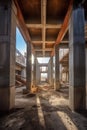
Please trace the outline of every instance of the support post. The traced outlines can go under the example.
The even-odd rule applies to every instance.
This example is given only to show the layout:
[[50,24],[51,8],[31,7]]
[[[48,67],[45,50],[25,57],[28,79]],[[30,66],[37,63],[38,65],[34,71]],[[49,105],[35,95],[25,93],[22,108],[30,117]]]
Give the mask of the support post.
[[33,77],[33,85],[36,85],[36,59],[37,61],[35,54],[34,56],[34,64]]
[[51,85],[53,88],[53,58],[52,56],[50,60],[51,68]]
[[26,88],[27,92],[30,92],[31,91],[32,81],[32,61],[31,57],[32,55],[31,56],[32,52],[31,44],[29,43],[27,43],[27,56],[26,69],[26,81],[27,79],[26,84]]
[[37,86],[40,82],[40,69],[39,64],[37,58],[36,61],[36,84]]
[[69,49],[70,47],[69,56],[69,81],[70,85],[69,90],[69,95],[70,107],[72,110],[77,111],[81,109],[85,109],[85,104],[86,104],[85,100],[86,96],[85,91],[86,93],[85,86],[85,45],[84,24],[85,26],[84,21],[85,23],[84,18],[84,9],[81,7],[76,7],[74,8],[73,6],[73,10],[71,15],[69,31]]
[[5,1],[5,2],[2,0],[0,0],[0,20],[1,18],[0,23],[0,111],[7,111],[11,109],[15,106],[15,49],[16,45],[15,47],[16,39],[16,8],[12,0]]
[[54,88],[55,90],[59,90],[60,88],[59,75],[60,71],[59,70],[59,46],[58,43],[55,47],[55,84]]
[[50,77],[49,75],[50,80],[49,78],[50,84],[53,88],[53,57],[50,57],[50,59],[48,68],[49,72],[48,70]]
[[49,59],[48,66],[48,82],[51,86],[51,64]]

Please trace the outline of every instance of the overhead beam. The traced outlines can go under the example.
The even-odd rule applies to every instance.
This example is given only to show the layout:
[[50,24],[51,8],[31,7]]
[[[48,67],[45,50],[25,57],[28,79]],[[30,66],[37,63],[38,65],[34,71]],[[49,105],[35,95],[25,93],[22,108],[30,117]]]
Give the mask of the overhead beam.
[[[37,44],[43,43],[43,41],[32,41],[32,43]],[[45,43],[52,44],[56,43],[54,42],[56,41],[45,41]],[[61,40],[61,45],[62,43],[65,44],[69,43],[69,40],[65,40],[67,41],[64,40],[62,42]]]
[[33,44],[39,44],[43,43],[43,41],[32,41]]
[[41,67],[44,66],[48,66],[48,63],[45,64],[45,63],[40,64],[39,62],[39,66]]
[[[37,44],[43,43],[43,41],[32,41],[32,43]],[[45,41],[45,43],[54,44],[56,42],[54,41]]]
[[65,44],[69,43],[69,40],[64,41],[66,40],[64,40],[60,42]]
[[[56,40],[55,45],[58,44],[60,44],[66,33],[68,29],[69,22],[72,9],[73,1],[74,0],[70,0],[70,4],[69,5],[68,10],[63,23],[60,31],[58,35]],[[53,51],[51,55],[54,55],[54,48]]]
[[48,73],[48,71],[40,71],[40,73]]
[[69,43],[64,44],[66,43],[64,43],[60,43],[62,44],[59,44],[59,48],[62,49],[66,49],[67,48],[68,50],[69,46]]
[[34,49],[34,51],[44,51],[42,50],[47,51],[52,51],[54,49],[52,48],[46,48],[44,49]]
[[68,10],[66,15],[62,26],[58,36],[56,40],[56,43],[54,44],[59,44],[61,42],[65,35],[68,29],[69,22],[71,14],[73,2],[73,0],[70,0],[70,2]]
[[[60,29],[61,28],[61,24],[46,24],[45,27],[47,29],[58,29],[59,28]],[[43,26],[42,24],[26,24],[27,28],[37,28],[35,29],[40,28],[41,28],[42,30]]]
[[46,26],[45,28],[46,22],[46,4],[47,0],[41,0],[41,22],[43,26],[42,34],[43,46],[43,57],[45,55],[45,51],[44,50],[45,46],[45,42],[46,32]]
[[14,0],[15,6],[16,4],[17,12],[17,17],[19,29],[22,31],[22,34],[26,42],[30,42],[31,40],[29,33],[25,24],[23,16],[20,8],[17,1],[18,0]]
[[46,28],[49,29],[60,29],[62,25],[63,24],[46,24]]
[[[43,43],[43,41],[32,41],[33,44],[39,44]],[[52,44],[56,43],[54,42],[56,41],[45,41],[45,43]]]
[[36,28],[34,29],[38,28],[42,28],[43,27],[42,24],[26,24],[27,28]]

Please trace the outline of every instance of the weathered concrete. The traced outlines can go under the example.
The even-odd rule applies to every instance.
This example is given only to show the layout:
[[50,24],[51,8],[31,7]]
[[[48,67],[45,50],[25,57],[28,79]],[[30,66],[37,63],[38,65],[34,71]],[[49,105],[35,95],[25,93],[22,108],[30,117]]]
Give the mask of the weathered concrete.
[[15,15],[16,13],[16,9],[12,0],[5,1],[5,2],[2,0],[0,2],[0,20],[1,18],[0,23],[0,110],[4,110],[6,111],[14,107],[15,101],[15,96],[14,98],[15,92],[15,51],[16,35],[16,19]]
[[69,81],[69,71],[67,71],[66,74],[66,79],[68,83]]
[[21,74],[22,77],[25,78],[26,78],[26,68],[23,68]]
[[53,57],[50,58],[51,70],[51,84],[53,87]]
[[53,56],[53,88],[55,88],[55,56]]
[[59,90],[60,86],[59,77],[59,71],[60,73],[59,68],[59,45],[56,45],[55,48],[55,84],[54,88],[55,90]]
[[36,59],[37,61],[35,54],[34,56],[34,60],[33,73],[33,85],[36,85]]
[[36,60],[36,84],[37,86],[40,82],[40,68],[37,58]]
[[50,85],[51,83],[51,63],[49,59],[48,68],[48,81]]
[[48,80],[51,86],[53,86],[53,57],[50,57],[50,59],[48,65]]
[[85,71],[86,75],[86,110],[87,108],[87,48],[85,49],[86,59],[86,73]]
[[31,91],[32,81],[32,73],[31,75],[32,71],[32,61],[31,57],[32,51],[31,44],[29,43],[27,43],[27,56],[26,69],[26,81],[27,79],[26,84],[26,92],[30,92]]
[[69,80],[70,84],[69,93],[70,103],[70,107],[72,110],[76,110],[85,109],[85,103],[86,105],[85,100],[86,97],[85,92],[86,92],[85,89],[85,44],[84,27],[84,12],[83,8],[78,8],[76,9],[77,8],[73,9],[70,21],[69,34],[69,46],[70,50],[69,57]]

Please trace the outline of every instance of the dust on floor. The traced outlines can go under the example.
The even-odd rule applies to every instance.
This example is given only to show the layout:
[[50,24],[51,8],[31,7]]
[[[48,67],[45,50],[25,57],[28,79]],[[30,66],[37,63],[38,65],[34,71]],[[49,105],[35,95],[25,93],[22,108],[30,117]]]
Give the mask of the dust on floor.
[[11,111],[8,113],[2,114],[0,117],[0,130],[87,130],[87,118],[83,116],[82,115],[71,111],[68,106],[69,106],[68,91],[68,87],[65,87],[65,86],[60,89],[60,91],[54,91],[50,86],[46,85],[42,86],[39,86],[38,92],[35,94],[31,94],[23,95],[22,92],[22,88],[17,88],[16,90],[15,109]]

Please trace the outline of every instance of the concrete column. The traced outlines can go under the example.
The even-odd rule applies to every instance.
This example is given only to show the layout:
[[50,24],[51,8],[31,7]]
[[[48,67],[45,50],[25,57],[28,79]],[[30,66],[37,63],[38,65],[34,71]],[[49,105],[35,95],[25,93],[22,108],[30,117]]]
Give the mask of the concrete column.
[[55,56],[53,56],[53,87],[55,90]]
[[87,48],[85,49],[86,57],[86,110],[87,108]]
[[36,61],[37,63],[36,59],[37,61],[35,54],[34,56],[34,62],[33,75],[33,85],[36,85]]
[[29,43],[27,43],[27,55],[26,68],[26,86],[27,92],[30,92],[31,91],[32,81],[32,58],[31,60],[32,55],[32,51],[31,44]]
[[40,82],[40,69],[39,64],[37,59],[36,62],[36,84],[37,86]]
[[59,90],[60,86],[59,79],[59,45],[56,45],[55,48],[55,84],[54,88],[55,90]]
[[69,72],[67,70],[67,82],[69,82]]
[[69,46],[70,50],[69,57],[69,81],[70,85],[69,90],[69,95],[70,107],[72,110],[76,110],[85,109],[85,100],[86,96],[85,91],[86,93],[85,88],[85,40],[84,31],[85,33],[84,28],[84,9],[79,7],[78,7],[74,9],[73,10],[71,16],[70,22],[69,33]]
[[67,71],[65,71],[65,83],[67,83]]
[[1,0],[0,1],[0,111],[7,111],[13,108],[15,104],[15,51],[16,35],[16,19],[15,15],[16,13],[16,9],[14,4],[12,0],[5,1]]
[[51,66],[50,61],[49,59],[48,68],[48,83],[51,84]]
[[50,85],[53,86],[53,57],[51,57],[48,64],[48,74],[49,76],[48,75]]
[[50,58],[51,70],[51,85],[53,88],[53,57]]
[[62,81],[62,64],[60,64],[60,81]]

